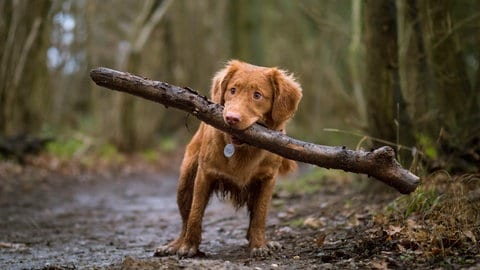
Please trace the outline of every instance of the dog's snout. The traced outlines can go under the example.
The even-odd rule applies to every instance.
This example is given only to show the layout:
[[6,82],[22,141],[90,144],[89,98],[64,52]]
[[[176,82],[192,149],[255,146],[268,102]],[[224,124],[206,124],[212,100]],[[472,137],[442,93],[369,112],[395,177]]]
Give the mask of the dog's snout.
[[226,119],[227,124],[232,125],[232,126],[238,124],[240,121],[240,115],[237,113],[231,112],[227,112],[225,116],[225,121]]

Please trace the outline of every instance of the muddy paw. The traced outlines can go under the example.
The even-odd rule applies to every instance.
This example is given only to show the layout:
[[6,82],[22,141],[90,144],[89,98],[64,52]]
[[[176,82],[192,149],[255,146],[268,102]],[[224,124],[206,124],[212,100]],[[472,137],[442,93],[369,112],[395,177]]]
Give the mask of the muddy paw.
[[280,243],[274,241],[270,241],[264,246],[256,248],[252,248],[250,252],[250,256],[253,257],[268,257],[273,254],[271,253],[276,250],[280,250],[282,247]]

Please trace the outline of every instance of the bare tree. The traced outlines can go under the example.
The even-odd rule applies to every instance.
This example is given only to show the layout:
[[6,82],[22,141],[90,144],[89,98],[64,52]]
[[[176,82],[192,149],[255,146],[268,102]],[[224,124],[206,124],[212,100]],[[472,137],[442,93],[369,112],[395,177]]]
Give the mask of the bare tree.
[[[164,0],[160,1],[146,1],[128,34],[129,38],[122,48],[119,54],[118,63],[120,68],[128,70],[132,72],[136,72],[140,62],[142,51],[152,32],[164,16],[172,0]],[[137,129],[135,123],[135,100],[129,96],[121,95],[116,97],[118,97],[119,119],[118,121],[120,129],[117,133],[117,142],[123,150],[130,151],[136,149],[137,137]]]
[[[396,5],[394,0],[382,1],[369,0],[371,1],[365,1],[365,19],[366,65],[365,88],[364,92],[367,105],[367,115],[368,129],[371,136],[377,138],[397,143],[397,145],[405,145],[410,146],[415,144],[411,123],[405,108],[405,102],[400,88],[399,73],[398,49],[397,40]],[[404,158],[410,157],[406,154]],[[400,148],[401,147],[397,147],[397,152]]]
[[361,57],[360,53],[361,45],[361,31],[362,27],[361,6],[361,2],[356,0],[352,0],[351,23],[351,40],[349,48],[349,65],[352,83],[353,91],[354,96],[356,101],[359,118],[361,122],[365,122],[366,116],[366,108],[365,99],[363,93],[360,72],[361,68],[360,63]]
[[265,40],[263,40],[263,36],[264,26],[263,21],[265,17],[263,13],[266,1],[257,1],[248,0],[244,1],[230,1],[229,13],[231,17],[231,52],[234,58],[242,59],[245,61],[260,65],[264,65],[264,53],[263,48]]
[[433,124],[433,130],[429,133],[433,141],[437,142],[438,159],[441,167],[465,171],[478,169],[479,159],[476,152],[480,152],[480,140],[479,135],[480,129],[478,95],[468,77],[466,64],[464,58],[464,52],[459,35],[459,25],[455,20],[452,13],[454,1],[444,0],[437,1],[427,0],[417,2],[424,40],[427,62],[432,81],[430,85],[434,91],[429,108],[435,114],[430,120]]
[[[472,100],[473,93],[469,83],[458,37],[456,32],[453,28],[454,22],[451,12],[453,2],[449,0],[442,0],[438,1],[428,0],[418,2],[419,8],[421,14],[420,18],[423,29],[426,51],[428,63],[433,75],[433,86],[435,89],[435,102],[434,106],[438,108],[437,119],[437,123],[441,123],[448,130],[456,129],[462,124],[458,122],[469,118],[467,117],[472,111]],[[457,108],[463,108],[461,111]]]
[[430,121],[424,120],[431,118],[432,110],[431,102],[434,98],[431,76],[428,66],[423,37],[423,31],[419,15],[419,10],[417,6],[418,1],[412,0],[402,1],[404,0],[397,0],[398,13],[399,68],[402,92],[407,102],[407,110],[413,121],[413,126],[422,125],[421,132],[430,132],[428,126]]
[[3,38],[0,42],[0,133],[10,134],[36,131],[40,126],[45,110],[44,103],[48,88],[48,80],[45,55],[48,42],[48,32],[45,31],[48,20],[47,15],[52,2],[45,0],[30,2],[31,1],[0,1],[0,34]]

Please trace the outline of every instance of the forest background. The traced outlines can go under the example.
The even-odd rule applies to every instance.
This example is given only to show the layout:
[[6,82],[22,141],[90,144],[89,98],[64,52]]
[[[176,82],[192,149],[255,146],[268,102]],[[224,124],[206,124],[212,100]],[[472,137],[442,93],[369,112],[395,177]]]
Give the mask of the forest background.
[[182,0],[106,1],[41,0],[35,1],[14,0],[0,2],[0,137],[7,138],[24,134],[54,138],[57,145],[73,145],[74,151],[113,152],[134,152],[152,150],[160,153],[183,147],[194,132],[199,121],[179,111],[166,109],[160,105],[131,96],[101,89],[93,84],[89,77],[90,69],[99,66],[109,67],[182,86],[188,86],[207,96],[213,74],[233,57],[258,65],[275,66],[291,71],[302,85],[304,98],[288,132],[292,137],[316,143],[368,148],[391,143],[398,152],[403,165],[410,168],[447,169],[452,172],[476,172],[480,165],[480,1],[414,0],[359,1],[269,0],[219,1],[213,0],[191,1]]

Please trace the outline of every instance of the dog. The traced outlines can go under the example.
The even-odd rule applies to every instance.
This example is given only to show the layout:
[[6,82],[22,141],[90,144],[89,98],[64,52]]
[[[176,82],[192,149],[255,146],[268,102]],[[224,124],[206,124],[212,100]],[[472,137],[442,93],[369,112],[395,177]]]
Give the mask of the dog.
[[[267,214],[277,175],[283,175],[297,168],[295,162],[261,149],[248,145],[237,138],[201,122],[196,133],[187,146],[181,166],[177,194],[177,201],[182,220],[182,229],[177,239],[155,250],[155,256],[177,255],[181,257],[189,257],[205,255],[199,250],[201,239],[203,214],[210,198],[213,193],[230,198],[236,208],[247,205],[250,220],[246,238],[249,242],[250,257],[265,257],[281,247],[279,243],[266,241],[265,230]],[[236,129],[243,130],[256,123],[277,131],[286,132],[286,123],[295,113],[302,95],[302,88],[291,75],[281,69],[256,66],[237,60],[232,60],[214,76],[211,91],[211,100],[224,106],[223,117],[225,123]]]

